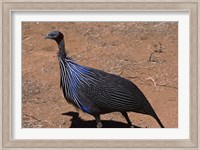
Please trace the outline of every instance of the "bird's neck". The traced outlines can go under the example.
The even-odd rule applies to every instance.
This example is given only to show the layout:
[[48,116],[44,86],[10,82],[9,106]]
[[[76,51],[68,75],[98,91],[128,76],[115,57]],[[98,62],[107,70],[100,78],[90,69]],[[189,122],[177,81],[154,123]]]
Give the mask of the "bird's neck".
[[66,50],[65,52],[65,48],[64,39],[62,39],[62,40],[58,42],[57,41],[59,50],[58,55],[60,57],[66,57],[67,55]]

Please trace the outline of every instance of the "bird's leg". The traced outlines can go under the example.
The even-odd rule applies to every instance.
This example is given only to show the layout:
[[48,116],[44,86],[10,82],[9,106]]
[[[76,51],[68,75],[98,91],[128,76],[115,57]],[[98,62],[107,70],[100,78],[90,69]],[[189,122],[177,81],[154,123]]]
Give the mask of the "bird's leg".
[[93,117],[95,117],[97,125],[97,128],[102,128],[102,123],[100,119],[100,115],[96,115]]
[[134,128],[135,127],[130,120],[128,116],[127,112],[121,112],[122,114],[125,118],[128,124],[128,126],[129,124],[131,128]]

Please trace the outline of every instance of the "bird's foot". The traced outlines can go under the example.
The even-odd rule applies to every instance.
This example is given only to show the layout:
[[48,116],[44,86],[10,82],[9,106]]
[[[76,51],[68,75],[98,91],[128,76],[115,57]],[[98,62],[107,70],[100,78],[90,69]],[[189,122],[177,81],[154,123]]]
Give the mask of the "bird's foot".
[[136,126],[132,123],[128,124],[130,125],[130,128],[136,128]]
[[102,126],[102,123],[97,123],[97,128],[102,128],[103,124]]
[[135,128],[136,126],[135,125],[131,125],[130,128]]

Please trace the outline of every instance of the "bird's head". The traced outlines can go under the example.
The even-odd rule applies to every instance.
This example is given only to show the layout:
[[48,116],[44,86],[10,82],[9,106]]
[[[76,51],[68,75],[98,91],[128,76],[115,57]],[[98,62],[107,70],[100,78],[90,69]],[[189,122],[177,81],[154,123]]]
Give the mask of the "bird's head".
[[64,36],[61,32],[57,31],[51,31],[53,32],[49,32],[46,36],[45,39],[52,39],[55,40],[59,45],[60,41],[62,41],[64,37]]

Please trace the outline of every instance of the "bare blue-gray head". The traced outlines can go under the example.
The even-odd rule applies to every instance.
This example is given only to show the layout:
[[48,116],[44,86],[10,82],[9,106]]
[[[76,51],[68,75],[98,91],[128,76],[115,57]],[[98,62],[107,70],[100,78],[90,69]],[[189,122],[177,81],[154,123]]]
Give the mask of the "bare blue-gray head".
[[62,33],[58,31],[51,31],[53,32],[49,32],[46,36],[45,39],[51,39],[55,40],[58,44],[64,39],[64,35]]
[[59,50],[58,55],[60,56],[64,56],[65,58],[66,54],[65,49],[64,39],[64,35],[59,31],[53,31],[49,32],[46,36],[45,39],[51,39],[56,41],[58,45]]

